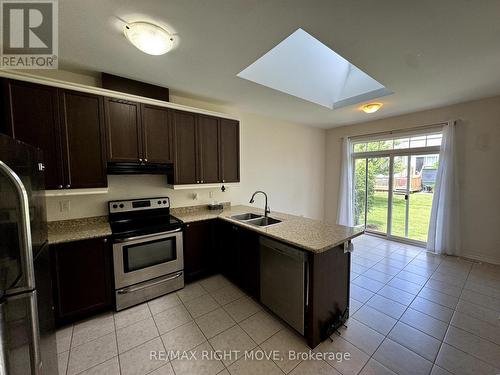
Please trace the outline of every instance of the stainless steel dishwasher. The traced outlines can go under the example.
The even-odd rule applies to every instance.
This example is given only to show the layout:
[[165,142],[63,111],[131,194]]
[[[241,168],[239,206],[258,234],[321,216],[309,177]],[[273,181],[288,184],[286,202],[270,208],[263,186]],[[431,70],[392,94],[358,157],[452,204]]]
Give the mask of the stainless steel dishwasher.
[[260,275],[261,302],[299,332],[304,335],[304,322],[305,308],[307,301],[306,289],[307,281],[307,268],[306,266],[307,256],[305,252],[272,240],[262,237],[260,239],[260,264],[261,268]]

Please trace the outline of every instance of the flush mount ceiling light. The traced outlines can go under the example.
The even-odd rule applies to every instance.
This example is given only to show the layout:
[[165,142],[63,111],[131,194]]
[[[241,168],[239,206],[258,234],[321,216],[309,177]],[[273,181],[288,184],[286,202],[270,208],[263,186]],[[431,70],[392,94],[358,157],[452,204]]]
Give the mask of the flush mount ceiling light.
[[379,110],[382,106],[384,104],[380,103],[370,103],[365,105],[364,104],[361,108],[366,114],[374,113]]
[[151,55],[162,55],[168,52],[173,48],[174,40],[174,36],[166,30],[161,27],[151,23],[145,22],[135,22],[124,25],[124,33],[126,37],[135,47],[144,52]]

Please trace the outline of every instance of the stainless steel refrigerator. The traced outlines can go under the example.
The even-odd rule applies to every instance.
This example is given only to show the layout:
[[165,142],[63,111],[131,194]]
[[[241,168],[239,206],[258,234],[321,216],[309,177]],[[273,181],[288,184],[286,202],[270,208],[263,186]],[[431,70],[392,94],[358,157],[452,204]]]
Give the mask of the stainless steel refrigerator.
[[53,375],[58,373],[57,364],[57,352],[55,336],[52,293],[46,223],[45,199],[43,195],[44,188],[42,155],[40,150],[0,134],[0,375],[41,374]]

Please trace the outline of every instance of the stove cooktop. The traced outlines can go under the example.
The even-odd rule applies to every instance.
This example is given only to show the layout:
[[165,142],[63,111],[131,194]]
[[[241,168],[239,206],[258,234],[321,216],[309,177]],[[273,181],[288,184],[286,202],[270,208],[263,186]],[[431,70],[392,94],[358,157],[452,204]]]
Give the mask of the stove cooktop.
[[159,233],[179,229],[183,227],[183,222],[170,214],[170,202],[168,197],[157,197],[155,198],[148,198],[132,200],[118,201],[112,201],[108,202],[109,218],[111,228],[114,237],[128,237]]

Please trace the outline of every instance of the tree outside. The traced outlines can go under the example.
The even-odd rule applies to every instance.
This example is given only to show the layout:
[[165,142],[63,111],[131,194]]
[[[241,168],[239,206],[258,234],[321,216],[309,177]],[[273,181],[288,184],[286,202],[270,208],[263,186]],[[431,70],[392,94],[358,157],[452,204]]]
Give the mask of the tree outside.
[[[355,225],[363,225],[365,222],[365,209],[367,205],[366,215],[373,211],[375,206],[375,184],[377,176],[382,176],[389,177],[389,157],[378,157],[376,158],[363,158],[355,160],[354,193],[354,211]],[[354,152],[367,152],[374,151],[389,150],[397,146],[397,140],[386,141],[370,142],[363,144],[355,145]],[[394,174],[400,173],[405,169],[401,158],[394,159]],[[368,168],[365,167],[368,162]],[[385,206],[387,208],[387,201]]]

